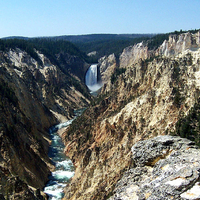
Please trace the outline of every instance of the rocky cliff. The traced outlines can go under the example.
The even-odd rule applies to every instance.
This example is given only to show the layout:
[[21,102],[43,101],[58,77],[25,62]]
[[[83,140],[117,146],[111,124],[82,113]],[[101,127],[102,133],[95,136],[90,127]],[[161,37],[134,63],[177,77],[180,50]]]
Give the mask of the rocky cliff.
[[[0,189],[1,199],[43,199],[40,192],[47,181],[51,170],[53,170],[53,166],[48,156],[48,148],[50,142],[48,132],[49,127],[59,122],[69,119],[73,116],[73,109],[86,106],[89,102],[88,95],[84,96],[80,91],[86,91],[85,95],[88,91],[77,76],[63,71],[60,66],[53,64],[47,56],[36,50],[35,51],[40,59],[40,63],[27,52],[18,48],[11,48],[0,52],[0,108],[1,112],[0,119]],[[73,61],[69,64],[73,65]],[[69,54],[67,59],[69,60]]]
[[188,49],[192,51],[196,51],[200,46],[200,33],[199,31],[195,34],[193,34],[189,32],[184,34],[178,35],[180,36],[175,35],[171,35],[170,34],[168,42],[166,39],[163,43],[157,50],[156,54],[158,55],[171,56],[176,55],[183,52]]
[[[114,71],[109,80],[103,86],[101,95],[97,99],[85,112],[82,117],[76,120],[63,136],[66,142],[66,153],[70,156],[76,167],[75,175],[70,183],[66,188],[66,192],[65,199],[74,199],[78,200],[95,199],[106,199],[112,195],[116,184],[126,170],[134,167],[133,156],[131,150],[132,146],[139,141],[148,139],[159,135],[176,134],[176,125],[180,118],[188,115],[195,103],[199,101],[200,77],[200,60],[199,37],[199,31],[195,34],[188,33],[177,36],[175,40],[171,40],[172,36],[166,41],[156,50],[148,50],[148,44],[142,43],[126,48],[121,55],[118,62],[111,62],[105,58],[102,63],[102,71],[108,70]],[[164,52],[160,49],[167,44]],[[149,197],[155,195],[149,192]],[[189,189],[185,187],[185,192]],[[195,185],[190,184],[191,188]],[[196,131],[197,136],[200,134]],[[196,38],[195,42],[192,38]]]
[[200,150],[191,141],[177,137],[167,136],[159,136],[152,139],[136,143],[132,148],[132,156],[134,164],[134,167],[127,171],[116,185],[114,191],[114,195],[108,200],[131,199],[139,200],[144,199],[160,199],[164,200],[171,199],[188,199],[192,200],[200,198],[200,176],[199,172],[200,168]]

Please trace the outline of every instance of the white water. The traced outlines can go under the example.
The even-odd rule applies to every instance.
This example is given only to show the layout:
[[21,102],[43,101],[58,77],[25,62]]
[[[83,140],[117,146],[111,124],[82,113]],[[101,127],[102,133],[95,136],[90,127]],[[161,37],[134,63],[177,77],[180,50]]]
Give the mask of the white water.
[[91,91],[92,92],[94,92],[98,90],[102,87],[102,83],[100,82],[98,82],[98,73],[97,64],[92,64],[94,65],[91,65],[86,74],[85,79],[85,83],[87,86]]
[[[49,178],[49,181],[44,189],[44,192],[49,196],[49,200],[59,200],[63,198],[64,194],[64,188],[72,176],[73,178],[74,172],[74,168],[72,163],[70,159],[65,156],[64,151],[64,145],[61,138],[58,136],[57,131],[62,128],[70,125],[76,117],[75,118],[66,122],[57,125],[49,129],[51,141],[51,145],[49,151],[49,156],[52,160],[55,166],[55,172],[54,170]],[[76,116],[80,116],[84,109],[82,109],[75,112]]]

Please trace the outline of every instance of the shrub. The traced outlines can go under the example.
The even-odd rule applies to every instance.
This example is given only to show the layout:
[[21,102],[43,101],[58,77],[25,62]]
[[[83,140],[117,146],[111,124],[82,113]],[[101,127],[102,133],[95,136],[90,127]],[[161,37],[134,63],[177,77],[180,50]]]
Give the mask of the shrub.
[[125,74],[126,69],[124,68],[116,68],[116,70],[114,72],[111,76],[111,82],[112,84],[115,83],[119,75],[123,74],[124,72]]

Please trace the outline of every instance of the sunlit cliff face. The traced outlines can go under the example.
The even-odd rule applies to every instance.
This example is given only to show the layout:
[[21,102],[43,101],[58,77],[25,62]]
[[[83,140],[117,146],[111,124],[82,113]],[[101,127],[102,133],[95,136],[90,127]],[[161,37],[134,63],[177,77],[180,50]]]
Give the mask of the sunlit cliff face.
[[[41,191],[48,180],[48,176],[53,168],[51,161],[48,156],[48,149],[50,141],[48,131],[49,127],[59,122],[63,122],[73,117],[73,108],[85,107],[89,100],[77,90],[75,86],[69,83],[70,76],[62,72],[59,67],[51,63],[49,59],[44,55],[37,52],[43,63],[39,63],[26,52],[19,49],[13,49],[4,52],[0,52],[0,96],[1,100],[0,107],[1,112],[0,121],[0,192],[5,198],[22,199],[27,195],[27,198],[32,199],[37,198],[34,192],[38,187]],[[37,190],[38,198],[41,198],[41,192]],[[77,82],[81,82],[74,74],[74,78]],[[84,87],[86,92],[86,87],[82,85]]]
[[[136,142],[150,138],[159,135],[169,134],[175,130],[175,126],[179,118],[188,114],[191,108],[195,103],[199,94],[200,84],[200,51],[198,47],[198,36],[196,42],[196,49],[191,48],[171,53],[173,48],[185,45],[183,41],[181,44],[179,36],[174,40],[164,41],[170,45],[173,41],[173,45],[168,50],[171,54],[157,54],[158,50],[149,52],[147,46],[141,43],[132,47],[126,48],[120,57],[120,64],[119,68],[125,68],[126,70],[118,76],[113,85],[109,79],[102,89],[102,96],[98,98],[98,103],[86,111],[83,115],[82,121],[77,121],[75,130],[70,129],[66,134],[66,151],[76,166],[76,171],[71,183],[66,187],[66,199],[101,199],[108,198],[112,193],[114,186],[126,170],[134,165],[131,155],[131,148]],[[109,67],[115,70],[116,64],[112,63],[105,69],[109,72]],[[180,37],[187,39],[186,34]],[[197,36],[189,34],[192,38]]]

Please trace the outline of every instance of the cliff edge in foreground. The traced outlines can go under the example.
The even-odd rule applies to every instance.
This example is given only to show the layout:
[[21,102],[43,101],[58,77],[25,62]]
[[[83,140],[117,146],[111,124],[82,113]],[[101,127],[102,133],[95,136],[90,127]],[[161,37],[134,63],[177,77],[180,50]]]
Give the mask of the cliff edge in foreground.
[[132,168],[125,173],[120,181],[116,185],[113,196],[108,200],[140,200],[144,199],[151,200],[184,199],[193,200],[200,199],[200,150],[189,140],[171,136],[159,136],[152,139],[136,143],[132,148],[132,156],[135,167]]

